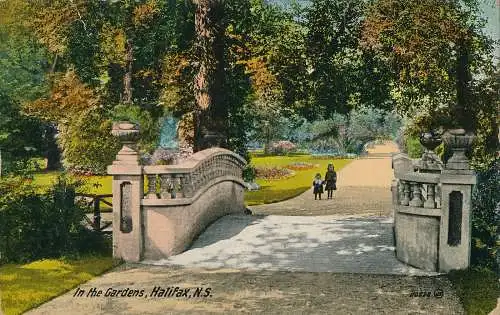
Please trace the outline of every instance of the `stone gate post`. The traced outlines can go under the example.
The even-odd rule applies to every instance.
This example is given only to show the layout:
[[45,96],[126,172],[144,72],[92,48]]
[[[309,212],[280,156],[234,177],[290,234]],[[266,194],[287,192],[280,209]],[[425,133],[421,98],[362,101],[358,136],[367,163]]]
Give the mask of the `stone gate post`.
[[472,197],[472,193],[473,187],[476,183],[476,174],[470,169],[468,161],[464,154],[465,150],[472,142],[474,136],[465,134],[464,130],[452,130],[444,139],[447,144],[453,149],[453,155],[448,161],[440,177],[441,187],[442,205],[441,209],[442,213],[440,225],[439,256],[439,268],[441,272],[447,272],[458,269],[466,269],[470,264],[471,241]]
[[112,133],[119,138],[123,144],[123,146],[112,165],[108,166],[107,173],[113,176],[112,184],[113,202],[113,257],[127,261],[138,262],[142,259],[143,249],[143,226],[141,210],[141,202],[144,193],[143,172],[139,160],[139,155],[135,150],[133,145],[137,140],[139,136],[139,131],[136,125],[124,122],[114,124]]

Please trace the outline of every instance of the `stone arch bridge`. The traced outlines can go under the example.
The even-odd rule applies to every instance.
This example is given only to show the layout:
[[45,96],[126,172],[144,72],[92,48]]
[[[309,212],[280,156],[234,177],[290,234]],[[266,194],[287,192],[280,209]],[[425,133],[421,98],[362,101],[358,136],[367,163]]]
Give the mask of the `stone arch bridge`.
[[[113,176],[113,257],[132,262],[138,262],[144,259],[159,259],[178,254],[186,250],[192,242],[206,227],[219,218],[228,214],[243,214],[245,210],[244,201],[244,183],[242,177],[242,171],[246,163],[240,156],[228,150],[220,148],[211,148],[196,153],[179,164],[170,165],[140,166],[138,154],[128,146],[124,146],[113,165],[108,167],[108,173]],[[143,192],[146,183],[148,192]]]
[[[198,152],[176,165],[141,166],[137,152],[125,145],[108,171],[113,177],[113,256],[131,262],[162,260],[180,254],[189,248],[193,242],[211,223],[228,214],[244,214],[244,185],[242,174],[246,161],[238,155],[223,148],[212,148]],[[433,154],[427,151],[421,159],[412,160],[402,153],[392,153],[392,165],[394,172],[392,187],[392,216],[393,240],[377,246],[364,246],[360,252],[372,251],[375,247],[395,254],[399,261],[427,272],[447,272],[451,270],[468,268],[470,261],[470,218],[472,189],[475,183],[475,176],[462,156],[450,159],[446,166]],[[269,218],[276,227],[286,217]],[[344,228],[341,239],[356,236]],[[299,246],[311,247],[313,240],[322,238],[317,236]],[[272,227],[267,227],[268,233],[260,234],[261,238],[275,233]],[[309,220],[300,216],[300,222],[293,223],[294,228]],[[316,216],[329,224],[336,220]],[[373,165],[368,156],[362,163]],[[369,264],[379,264],[381,260],[377,258]],[[358,220],[348,224],[367,224]],[[309,224],[313,230],[317,225],[315,221]],[[390,164],[390,156],[381,161]],[[327,266],[331,258],[323,257]],[[366,237],[379,237],[378,232]],[[304,201],[311,208],[310,202],[307,197]],[[339,228],[326,227],[329,232]],[[263,246],[278,240],[268,240]],[[452,139],[460,141],[455,134]],[[287,238],[281,239],[287,244]],[[279,265],[284,261],[275,261]],[[345,244],[339,243],[330,247]],[[337,254],[343,254],[341,249]]]

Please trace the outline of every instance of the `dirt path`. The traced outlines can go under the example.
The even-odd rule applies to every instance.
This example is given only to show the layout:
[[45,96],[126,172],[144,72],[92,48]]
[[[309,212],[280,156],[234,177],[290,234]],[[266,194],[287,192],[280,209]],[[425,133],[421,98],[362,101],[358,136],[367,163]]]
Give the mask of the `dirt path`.
[[338,172],[338,180],[337,184],[338,190],[334,192],[333,200],[325,200],[327,194],[323,194],[323,200],[314,200],[312,189],[294,198],[282,202],[249,207],[255,214],[276,215],[310,215],[314,216],[323,215],[349,215],[364,216],[368,215],[389,216],[392,212],[392,199],[390,189],[393,173],[391,166],[391,153],[398,152],[397,146],[391,142],[380,145],[376,145],[368,149],[368,155],[353,161]]

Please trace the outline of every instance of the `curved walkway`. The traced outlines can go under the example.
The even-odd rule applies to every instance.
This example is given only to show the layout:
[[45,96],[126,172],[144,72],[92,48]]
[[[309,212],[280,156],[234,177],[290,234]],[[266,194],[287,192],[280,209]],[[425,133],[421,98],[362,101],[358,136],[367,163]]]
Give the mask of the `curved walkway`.
[[312,188],[297,197],[281,202],[250,207],[255,214],[290,215],[312,216],[323,215],[350,215],[363,216],[367,215],[388,216],[392,214],[392,198],[390,189],[393,173],[391,166],[391,154],[399,151],[394,143],[389,142],[382,145],[376,145],[368,149],[368,155],[353,161],[340,170],[338,174],[337,190],[331,200],[325,200],[327,194],[323,194],[323,200],[314,200]]

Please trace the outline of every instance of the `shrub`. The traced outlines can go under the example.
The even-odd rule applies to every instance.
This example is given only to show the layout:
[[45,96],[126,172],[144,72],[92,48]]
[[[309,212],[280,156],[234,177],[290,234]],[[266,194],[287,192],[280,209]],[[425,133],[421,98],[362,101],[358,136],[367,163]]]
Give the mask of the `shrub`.
[[28,179],[17,177],[10,177],[0,181],[0,262],[23,262],[41,258],[58,257],[62,255],[74,255],[98,243],[98,236],[90,235],[81,224],[85,214],[82,206],[75,203],[75,191],[82,184],[63,175],[58,178],[54,186],[49,191],[42,193],[38,192]]
[[477,184],[473,193],[472,224],[472,232],[473,246],[471,252],[471,259],[473,264],[498,270],[498,265],[496,261],[499,253],[499,239],[497,239],[499,231],[498,222],[500,222],[500,191],[497,186],[500,181],[500,161],[498,159],[492,163],[488,169],[477,173]]
[[270,153],[275,154],[286,154],[294,152],[297,148],[297,146],[291,142],[289,141],[277,141],[279,142],[275,142],[271,145],[270,152]]
[[243,171],[243,178],[245,182],[252,182],[255,180],[256,176],[256,171],[255,167],[251,166],[252,165],[247,165]]
[[86,173],[97,174],[105,174],[107,166],[111,164],[121,146],[118,140],[111,135],[112,122],[102,117],[104,113],[97,111],[82,112],[84,113],[73,119],[69,120],[67,124],[59,124],[60,131],[58,141],[63,150],[63,162],[66,167],[73,172],[82,174]]
[[423,152],[423,148],[418,138],[414,137],[408,137],[406,140],[406,147],[407,153],[410,158],[419,158],[422,156]]

